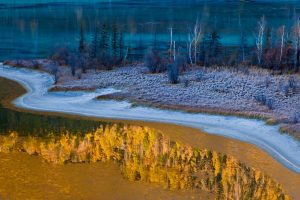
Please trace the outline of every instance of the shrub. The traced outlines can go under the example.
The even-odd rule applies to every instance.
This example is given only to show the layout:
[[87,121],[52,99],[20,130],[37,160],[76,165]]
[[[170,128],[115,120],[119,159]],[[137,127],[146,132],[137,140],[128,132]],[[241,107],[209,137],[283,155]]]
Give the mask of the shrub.
[[297,85],[296,81],[294,77],[290,77],[288,81],[288,85],[290,89],[294,92],[296,89],[296,85]]
[[53,51],[55,52],[50,56],[50,59],[57,62],[61,65],[66,65],[68,62],[69,55],[70,53],[69,49],[65,48],[60,48]]
[[82,73],[86,73],[87,68],[88,64],[88,55],[84,53],[80,53],[78,57],[78,67],[81,69]]
[[40,65],[39,64],[36,60],[31,61],[33,62],[33,68],[35,69],[39,69]]
[[284,85],[282,88],[282,90],[285,96],[289,96],[290,92],[290,89],[288,85]]
[[59,79],[58,74],[58,67],[56,63],[52,64],[50,66],[50,72],[53,76],[54,74],[54,79],[55,85],[58,81],[58,77]]
[[167,69],[168,71],[168,78],[170,83],[175,84],[179,83],[179,71],[178,66],[174,64],[170,64]]
[[75,76],[77,62],[77,58],[74,54],[70,54],[68,58],[68,63],[67,63],[70,68],[71,68],[71,72],[72,76]]
[[285,85],[282,86],[282,92],[283,92],[285,96],[289,96],[293,95],[296,91],[297,85],[297,83],[294,77],[290,77]]
[[201,69],[198,73],[197,71],[196,77],[196,81],[200,82],[201,81],[204,79],[204,73]]
[[110,54],[105,53],[101,53],[100,57],[99,55],[98,64],[96,65],[101,66],[101,69],[106,70],[111,70],[113,67],[113,60],[112,56],[108,55]]
[[148,69],[150,73],[157,73],[161,70],[159,70],[161,63],[161,59],[158,51],[155,51],[151,49],[149,50],[148,51],[145,56],[145,64]]
[[270,85],[271,83],[270,77],[266,77],[265,80],[265,85],[267,89]]
[[256,94],[258,95],[254,95],[256,96],[254,97],[256,101],[262,104],[263,105],[267,104],[266,103],[266,99],[267,100],[265,95],[263,94]]
[[82,74],[80,73],[82,72],[78,72],[77,74],[77,78],[80,79],[81,79]]
[[178,56],[174,62],[175,63],[170,64],[168,67],[168,76],[170,83],[175,84],[179,83],[179,74],[181,70],[185,63],[183,58],[180,56]]
[[271,110],[275,109],[274,108],[274,100],[270,98],[266,100],[266,106]]
[[274,108],[274,100],[271,98],[267,98],[266,95],[262,94],[256,94],[258,95],[254,95],[256,96],[254,97],[256,101],[263,105],[267,106],[270,110],[273,110]]
[[300,121],[300,115],[296,113],[295,112],[292,118],[292,122],[295,124],[299,123]]
[[249,75],[250,73],[249,69],[246,67],[240,67],[239,69],[241,73],[245,75]]
[[189,85],[189,81],[190,80],[186,79],[182,82],[184,82],[184,87],[188,87]]

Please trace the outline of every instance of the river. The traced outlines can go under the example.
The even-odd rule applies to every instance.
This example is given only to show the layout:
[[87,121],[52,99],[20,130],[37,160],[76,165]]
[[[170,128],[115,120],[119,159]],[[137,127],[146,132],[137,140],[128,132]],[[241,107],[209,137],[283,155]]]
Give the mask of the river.
[[210,149],[230,155],[246,164],[262,171],[269,175],[284,186],[293,197],[298,197],[299,175],[299,142],[294,140],[292,137],[280,133],[277,126],[270,126],[259,120],[247,119],[236,117],[221,116],[201,114],[192,114],[175,111],[160,110],[151,108],[141,107],[131,107],[130,103],[117,101],[102,101],[94,100],[97,96],[115,91],[112,89],[105,89],[92,92],[47,92],[53,83],[53,78],[49,75],[45,73],[24,69],[2,66],[0,70],[0,76],[16,81],[25,87],[29,92],[14,101],[13,104],[20,108],[38,111],[80,115],[87,117],[95,117],[104,119],[110,122],[116,120],[127,121],[132,124],[145,125],[162,131],[170,137],[176,140],[182,141],[194,147],[200,146],[204,148]]

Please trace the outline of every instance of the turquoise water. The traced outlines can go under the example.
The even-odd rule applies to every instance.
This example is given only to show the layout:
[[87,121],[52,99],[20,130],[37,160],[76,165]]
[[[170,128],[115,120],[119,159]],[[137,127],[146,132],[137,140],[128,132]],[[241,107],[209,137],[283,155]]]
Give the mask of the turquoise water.
[[275,28],[283,24],[291,27],[294,13],[300,14],[300,1],[201,1],[193,0],[181,1],[170,0],[166,1],[150,0],[89,0],[91,1],[78,0],[0,0],[0,60],[4,60],[10,58],[21,58],[44,57],[59,46],[70,46],[75,48],[78,44],[80,27],[83,23],[86,41],[91,40],[92,33],[96,24],[116,24],[123,33],[125,46],[129,46],[132,54],[137,54],[141,52],[146,48],[155,44],[159,44],[162,49],[168,47],[170,36],[170,27],[174,27],[174,39],[178,42],[185,43],[189,31],[195,22],[197,18],[200,19],[203,29],[207,32],[214,30],[218,31],[221,37],[221,41],[224,46],[234,46],[239,44],[239,21],[247,33],[249,46],[253,43],[253,33],[255,29],[257,21],[262,15],[265,15],[269,26]]

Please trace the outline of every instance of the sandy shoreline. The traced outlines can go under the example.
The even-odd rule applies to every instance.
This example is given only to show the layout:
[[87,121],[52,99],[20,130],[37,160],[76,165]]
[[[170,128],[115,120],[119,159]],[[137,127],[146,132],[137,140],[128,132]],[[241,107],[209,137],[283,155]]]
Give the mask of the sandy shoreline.
[[[109,87],[120,89],[122,91],[98,97],[100,99],[109,99],[130,101],[135,105],[149,106],[166,109],[179,110],[195,113],[206,113],[226,115],[231,115],[263,119],[269,124],[281,123],[281,132],[286,132],[294,136],[295,138],[300,139],[300,96],[300,75],[273,75],[266,70],[256,69],[242,70],[234,69],[199,68],[187,70],[180,78],[182,83],[175,85],[168,84],[167,74],[149,74],[143,65],[137,65],[135,66],[127,66],[108,71],[100,71],[88,70],[86,74],[81,74],[80,78],[72,75],[69,67],[63,66],[58,67],[58,71],[59,78],[57,84],[50,90],[55,91],[63,91],[92,90]],[[50,60],[36,60],[35,62],[29,61],[5,61],[6,64],[13,66],[38,69],[43,71],[50,72],[51,64]],[[274,108],[270,109],[255,100],[256,96],[263,94],[266,98],[272,99]],[[287,89],[290,80],[294,80],[296,85],[293,91]]]
[[[291,191],[292,196],[296,197],[298,195],[297,189],[294,188],[294,186],[299,184],[290,184],[297,180],[298,175],[284,167],[282,165],[270,158],[270,156],[265,153],[259,153],[260,156],[257,157],[258,153],[254,147],[255,153],[251,150],[251,154],[248,154],[253,146],[239,141],[231,142],[229,138],[227,142],[221,141],[227,138],[210,135],[209,137],[215,138],[211,140],[204,139],[202,134],[197,133],[199,132],[189,128],[185,128],[182,130],[176,126],[169,134],[176,138],[178,137],[180,141],[184,141],[193,144],[195,147],[204,142],[208,142],[208,143],[212,142],[214,147],[220,151],[225,151],[228,155],[232,155],[242,161],[263,171],[264,171],[273,176],[275,176],[275,180],[277,180],[282,183],[286,186],[290,185],[288,191]],[[286,178],[283,178],[282,174],[277,172],[282,172],[283,170]],[[253,157],[249,158],[242,155],[251,155],[255,156]],[[163,130],[170,130],[163,127],[156,127]],[[221,140],[220,143],[216,141]],[[240,145],[242,147],[236,147]],[[195,133],[193,135],[193,130]],[[211,146],[212,144],[207,145]],[[243,153],[241,152],[246,151]],[[261,150],[258,151],[261,152]]]

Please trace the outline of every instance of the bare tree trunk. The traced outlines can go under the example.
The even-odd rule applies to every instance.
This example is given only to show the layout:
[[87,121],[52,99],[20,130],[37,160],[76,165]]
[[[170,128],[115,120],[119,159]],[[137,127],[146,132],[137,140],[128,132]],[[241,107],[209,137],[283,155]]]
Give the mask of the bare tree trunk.
[[246,41],[244,40],[246,40],[243,28],[241,21],[240,14],[239,17],[239,21],[240,37],[240,50],[242,54],[242,61],[244,64],[245,60],[245,45]]
[[190,63],[193,64],[192,55],[192,45],[191,36],[189,33],[189,40],[188,49],[189,55]]
[[126,63],[129,49],[127,46],[127,48],[124,56],[123,63],[124,65]]
[[170,31],[170,51],[169,49],[170,53],[170,60],[171,60],[173,49],[172,51],[173,45],[173,29],[171,26]]
[[263,47],[264,36],[265,32],[266,22],[264,15],[258,23],[258,33],[256,37],[256,46],[257,56],[258,64],[261,65],[262,63]]
[[173,44],[173,59],[175,62],[176,58],[176,41],[174,41]]
[[194,45],[194,63],[196,66],[197,62],[197,44],[195,40]]
[[281,65],[283,53],[284,42],[285,32],[285,26],[282,26],[281,31],[281,36],[280,51],[280,55],[279,62]]
[[197,48],[201,40],[202,35],[201,28],[199,24],[199,22],[197,19],[194,29],[194,40],[193,38],[194,44],[194,63],[196,66],[197,62]]
[[296,23],[295,32],[296,43],[295,58],[295,72],[299,72],[300,58],[300,18],[299,16]]
[[297,60],[296,64],[297,62],[296,66],[297,64],[296,68],[296,72],[299,72],[300,64],[300,51],[298,48],[297,55]]

